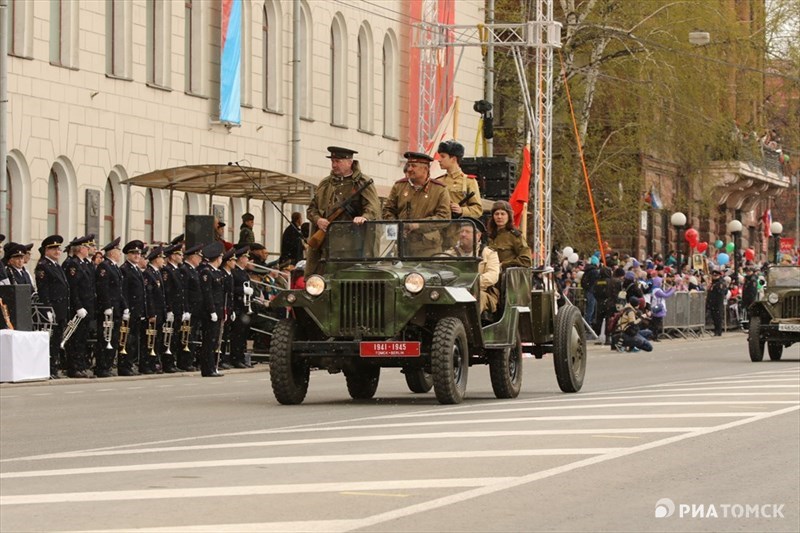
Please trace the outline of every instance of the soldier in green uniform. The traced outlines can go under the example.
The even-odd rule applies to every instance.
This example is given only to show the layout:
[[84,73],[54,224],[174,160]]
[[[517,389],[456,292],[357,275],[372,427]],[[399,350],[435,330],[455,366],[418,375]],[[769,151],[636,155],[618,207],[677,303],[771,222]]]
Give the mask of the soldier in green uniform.
[[515,266],[526,267],[532,266],[532,258],[530,249],[524,236],[513,224],[513,213],[510,203],[501,200],[494,203],[491,210],[492,216],[488,223],[489,246],[498,253],[502,269]]
[[[442,182],[430,178],[430,165],[433,159],[425,153],[407,152],[403,155],[407,160],[404,170],[406,177],[394,183],[383,209],[383,218],[387,220],[419,220],[423,219],[446,220],[451,219],[450,198],[446,187]],[[427,257],[443,251],[441,230],[433,227],[419,227],[419,224],[408,224],[404,227],[407,233],[405,255]]]
[[[328,218],[339,203],[350,196],[369,179],[360,169],[358,161],[352,157],[359,152],[346,148],[332,146],[327,148],[330,153],[328,157],[331,161],[331,174],[321,181],[307,210],[307,217],[311,224],[310,235],[312,235],[319,229],[326,231],[330,222]],[[370,184],[351,204],[349,209],[335,220],[351,221],[359,225],[368,220],[377,220],[380,215],[380,204],[375,186]],[[305,272],[306,276],[322,272],[320,261],[328,250],[308,248],[307,252]]]
[[[443,182],[447,188],[450,198],[450,208],[452,218],[467,217],[479,219],[483,213],[479,188],[475,177],[466,175],[460,168],[460,164],[465,152],[463,145],[454,140],[440,142],[437,150],[441,168],[448,173],[444,176],[440,177],[439,181]],[[464,201],[469,193],[474,193],[468,200]]]

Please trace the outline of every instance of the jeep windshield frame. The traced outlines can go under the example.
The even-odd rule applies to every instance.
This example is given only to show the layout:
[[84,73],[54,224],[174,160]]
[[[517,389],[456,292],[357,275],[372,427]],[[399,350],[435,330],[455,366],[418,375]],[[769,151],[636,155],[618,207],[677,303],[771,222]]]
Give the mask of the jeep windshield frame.
[[767,276],[767,289],[790,288],[796,288],[800,289],[800,266],[780,266],[776,265],[771,267],[768,271]]
[[355,224],[351,222],[334,222],[329,225],[325,244],[328,252],[327,262],[359,262],[404,261],[475,261],[481,259],[481,243],[476,238],[476,225],[471,218],[447,220],[391,220],[369,221],[362,224]]

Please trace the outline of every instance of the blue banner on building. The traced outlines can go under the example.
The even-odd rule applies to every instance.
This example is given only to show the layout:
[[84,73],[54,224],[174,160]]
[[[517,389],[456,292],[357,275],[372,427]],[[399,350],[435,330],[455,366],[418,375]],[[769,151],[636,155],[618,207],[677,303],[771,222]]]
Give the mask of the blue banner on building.
[[220,121],[226,123],[241,124],[241,65],[242,13],[241,0],[222,0],[220,80]]

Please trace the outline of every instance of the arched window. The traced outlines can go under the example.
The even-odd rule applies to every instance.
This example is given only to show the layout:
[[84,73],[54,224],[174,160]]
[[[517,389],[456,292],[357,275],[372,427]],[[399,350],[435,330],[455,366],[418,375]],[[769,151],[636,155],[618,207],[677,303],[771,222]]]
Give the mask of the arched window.
[[57,234],[59,230],[59,186],[58,179],[59,179],[55,170],[51,168],[48,183],[48,199],[47,222],[47,229],[48,235]]
[[301,63],[299,70],[300,74],[299,80],[294,80],[295,83],[299,83],[301,92],[300,113],[302,117],[309,120],[313,119],[313,102],[312,98],[313,92],[312,58],[313,38],[313,28],[311,15],[309,7],[305,1],[301,1],[300,18],[300,30],[298,38],[299,45],[297,53]]
[[115,219],[114,215],[115,211],[115,197],[113,188],[110,178],[106,184],[104,199],[104,206],[103,210],[104,214],[103,219],[104,241],[109,242],[115,238]]
[[398,91],[397,87],[398,83],[398,66],[396,40],[391,32],[384,37],[382,58],[383,74],[383,135],[387,137],[398,138]]
[[372,43],[372,34],[368,25],[365,22],[360,29],[358,36],[358,117],[359,129],[368,132],[373,132],[373,101],[374,88],[373,84],[374,76],[373,72]]
[[241,105],[247,107],[252,107],[252,20],[251,5],[249,1],[243,1],[241,12],[241,56],[240,85]]
[[263,85],[264,100],[263,105],[264,109],[272,111],[281,111],[282,68],[280,38],[281,33],[279,4],[271,0],[266,0],[263,9],[263,21],[262,28],[264,87]]
[[145,193],[144,222],[144,238],[148,243],[152,243],[154,240],[154,222],[155,218],[154,205],[154,195],[152,189],[147,189]]
[[330,46],[330,66],[331,84],[330,88],[331,124],[341,126],[346,126],[347,112],[347,38],[346,29],[342,15],[337,13],[331,25]]

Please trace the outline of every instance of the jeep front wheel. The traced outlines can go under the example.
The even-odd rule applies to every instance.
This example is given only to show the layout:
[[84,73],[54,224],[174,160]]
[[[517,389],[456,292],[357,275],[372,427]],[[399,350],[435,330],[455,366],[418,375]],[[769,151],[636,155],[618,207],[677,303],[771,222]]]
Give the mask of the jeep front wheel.
[[307,393],[310,374],[310,368],[307,362],[292,355],[292,346],[294,337],[295,325],[293,319],[286,319],[277,323],[273,331],[270,347],[270,378],[273,392],[278,402],[285,405],[293,405],[302,403]]
[[497,354],[491,358],[489,362],[491,383],[495,396],[500,399],[505,399],[516,398],[519,394],[521,389],[523,368],[522,365],[522,346],[519,332],[516,332],[515,341],[511,347],[503,349],[501,353]]
[[783,345],[778,342],[768,342],[767,344],[770,360],[774,361],[778,361],[781,359],[783,351]]
[[430,373],[421,368],[408,368],[404,370],[405,378],[407,385],[411,392],[416,393],[427,393],[433,388],[433,379]]
[[360,400],[365,400],[373,398],[376,392],[378,386],[380,374],[380,367],[366,364],[361,361],[357,361],[352,365],[344,368],[344,373],[349,394],[353,399]]
[[457,318],[450,317],[439,320],[434,331],[431,353],[432,371],[435,393],[438,401],[443,404],[456,404],[461,402],[465,396],[469,365],[469,359],[467,339],[465,329],[462,322]]
[[571,304],[561,308],[556,316],[553,358],[558,385],[563,392],[578,392],[582,387],[586,366],[586,358],[587,354],[585,332],[582,318],[579,309]]
[[759,362],[763,360],[764,352],[764,340],[761,336],[761,317],[757,315],[750,316],[748,342],[749,354],[752,362]]

